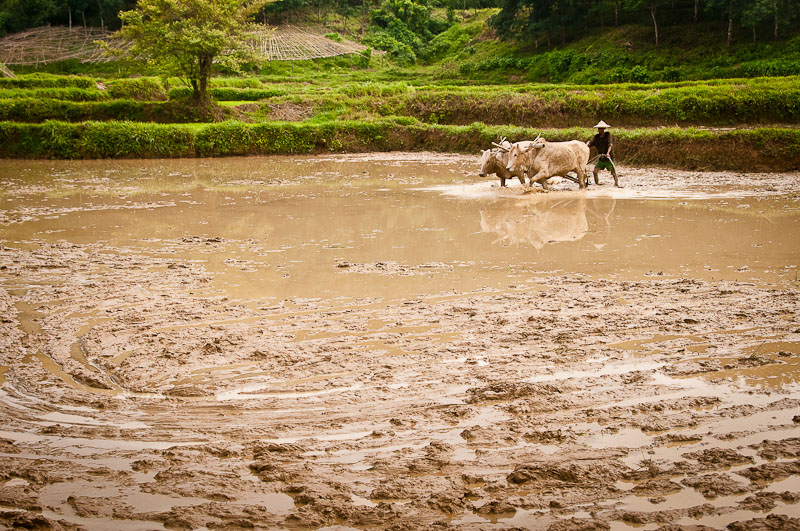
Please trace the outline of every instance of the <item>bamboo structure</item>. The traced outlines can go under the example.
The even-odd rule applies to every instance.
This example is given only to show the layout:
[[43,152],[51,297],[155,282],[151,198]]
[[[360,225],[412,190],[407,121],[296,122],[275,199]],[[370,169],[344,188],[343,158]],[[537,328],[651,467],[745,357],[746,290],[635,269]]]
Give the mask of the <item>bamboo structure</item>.
[[284,25],[255,32],[249,35],[247,42],[248,45],[258,57],[266,60],[291,61],[316,59],[361,53],[365,50],[365,46],[346,40],[340,42],[327,38],[324,34],[329,33],[324,27],[302,27],[291,25]]
[[16,76],[5,64],[1,63],[0,64],[0,74],[7,78],[15,78]]
[[[107,52],[101,43],[118,50],[127,48],[124,44],[112,38],[113,33],[97,28],[46,26],[32,29],[6,36],[0,40],[0,63],[7,65],[39,65],[72,59],[87,63],[97,63],[110,61],[119,58]],[[247,34],[246,43],[259,58],[265,60],[296,61],[362,53],[367,47],[347,40],[340,42],[325,37],[326,29],[322,27],[302,27],[288,25],[274,28],[268,28]]]
[[113,47],[114,43],[110,41],[111,32],[104,31],[98,28],[85,28],[75,27],[71,29],[61,26],[47,26],[32,29],[6,36],[0,40],[0,62],[6,65],[37,65],[73,59],[88,63],[96,63],[109,61],[115,58],[105,52],[99,41],[104,41]]

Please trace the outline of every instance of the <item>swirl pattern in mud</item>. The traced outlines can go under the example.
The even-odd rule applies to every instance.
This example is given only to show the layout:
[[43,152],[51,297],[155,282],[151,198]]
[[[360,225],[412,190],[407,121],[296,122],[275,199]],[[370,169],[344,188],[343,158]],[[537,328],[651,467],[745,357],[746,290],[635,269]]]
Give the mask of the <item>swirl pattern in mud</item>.
[[[608,189],[523,195],[465,181],[471,158],[431,156],[420,165],[393,155],[359,173],[364,161],[343,157],[293,164],[298,175],[326,174],[302,188],[268,184],[290,164],[278,157],[271,171],[247,158],[229,163],[220,179],[248,178],[245,189],[201,177],[202,169],[182,168],[170,186],[155,187],[117,176],[128,189],[130,208],[97,208],[119,200],[108,194],[75,199],[87,209],[64,205],[55,182],[10,200],[18,213],[38,204],[40,215],[5,225],[0,252],[0,526],[46,529],[353,528],[561,529],[664,528],[794,529],[800,527],[800,330],[796,265],[797,198],[783,190],[757,198],[687,173],[688,196],[648,197],[653,170],[631,171],[621,196]],[[797,182],[789,175],[769,177],[770,183]],[[202,188],[184,182],[193,171]],[[209,161],[210,171],[221,171],[222,161]]]

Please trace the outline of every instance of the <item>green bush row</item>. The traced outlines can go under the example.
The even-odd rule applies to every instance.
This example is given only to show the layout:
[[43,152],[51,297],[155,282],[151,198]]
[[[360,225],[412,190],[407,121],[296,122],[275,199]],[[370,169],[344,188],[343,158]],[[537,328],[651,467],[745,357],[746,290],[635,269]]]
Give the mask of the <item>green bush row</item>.
[[[467,126],[443,126],[423,124],[407,118],[393,118],[377,122],[339,121],[321,124],[278,122],[251,124],[230,121],[204,126],[198,129],[174,124],[165,125],[128,122],[86,122],[77,124],[51,121],[41,124],[0,123],[0,158],[53,158],[176,157],[329,152],[406,151],[427,151],[477,153],[502,136],[515,140],[529,139],[541,134],[550,141],[590,138],[594,130],[586,128],[536,130],[529,128],[474,124]],[[672,128],[616,130],[616,142],[620,164],[655,164],[686,168],[787,171],[800,169],[800,130],[772,128],[724,131]]]
[[195,155],[193,132],[186,127],[128,122],[90,122],[75,124],[53,121],[42,124],[23,124],[6,122],[0,123],[0,153],[6,158],[50,158],[63,159],[86,158],[148,157],[182,157]]
[[0,88],[63,88],[72,87],[88,89],[96,87],[96,80],[92,78],[77,76],[70,76],[56,75],[41,73],[24,75],[13,78],[0,78]]
[[800,123],[800,83],[744,86],[733,83],[726,86],[692,86],[656,89],[651,91],[616,89],[546,90],[521,93],[507,90],[485,91],[418,90],[396,106],[392,111],[416,117],[421,120],[435,123],[464,124],[476,121],[499,124],[555,125],[600,117],[628,125],[653,125],[682,123],[705,124],[764,123]]
[[[244,89],[220,87],[211,90],[218,100],[249,101],[267,98],[281,98],[273,103],[290,103],[314,110],[316,122],[338,119],[363,119],[405,115],[432,124],[462,125],[480,121],[489,124],[511,124],[541,127],[562,127],[603,118],[620,126],[692,124],[719,125],[766,123],[800,123],[800,77],[728,80],[724,81],[604,85],[555,85],[413,86],[405,82],[344,84],[333,90],[296,86],[280,88]],[[170,90],[170,102],[153,101],[166,98],[162,83],[156,78],[135,78],[110,81],[105,91],[71,88],[36,89],[0,89],[0,120],[32,122],[51,120],[75,121],[96,120],[154,121],[159,123],[213,121],[212,116],[194,111],[186,97],[192,92],[183,88]],[[70,101],[64,97],[69,90],[106,98],[98,101]],[[248,119],[262,121],[264,112],[251,110]],[[1,97],[3,92],[12,93],[15,97]],[[53,90],[63,97],[51,98]],[[232,111],[219,111],[230,117]]]
[[[255,101],[280,96],[284,96],[288,94],[287,90],[279,89],[256,89],[225,87],[216,87],[209,90],[213,98],[220,101]],[[192,89],[185,87],[180,87],[169,90],[169,99],[186,99],[192,96]]]
[[140,101],[165,101],[167,98],[167,93],[161,81],[156,78],[144,77],[138,77],[134,78],[122,78],[111,81],[108,85],[108,95],[112,98],[129,98]]
[[[157,78],[123,78],[103,83],[99,83],[92,80],[90,85],[85,87],[67,86],[39,87],[14,87],[10,85],[0,85],[0,99],[31,98],[53,99],[76,102],[95,101],[106,101],[111,99],[128,98],[143,101],[163,101],[167,99],[166,90]],[[69,79],[62,76],[48,76],[55,79]]]
[[109,94],[96,88],[85,88],[67,87],[65,88],[40,88],[24,89],[14,88],[6,89],[0,88],[0,99],[31,98],[38,98],[55,99],[78,102],[81,101],[100,101],[110,99]]
[[148,102],[135,101],[131,99],[118,99],[96,102],[78,102],[50,99],[26,98],[0,99],[0,121],[12,121],[32,123],[39,123],[51,120],[74,122],[89,121],[106,121],[110,120],[167,123],[183,123],[206,122],[213,120],[210,115],[182,101]]

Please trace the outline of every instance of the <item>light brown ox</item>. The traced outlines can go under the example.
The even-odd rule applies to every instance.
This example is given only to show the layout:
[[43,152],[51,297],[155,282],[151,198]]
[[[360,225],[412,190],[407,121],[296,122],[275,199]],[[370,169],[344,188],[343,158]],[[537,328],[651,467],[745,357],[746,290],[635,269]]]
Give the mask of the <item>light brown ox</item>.
[[482,154],[480,162],[481,166],[479,177],[485,177],[491,174],[496,174],[500,179],[501,187],[505,187],[506,179],[517,177],[522,185],[525,186],[524,176],[524,172],[512,172],[506,169],[508,162],[508,155],[512,145],[510,142],[504,140],[497,148],[486,150],[482,150]]
[[507,172],[524,172],[528,174],[530,187],[535,182],[539,182],[545,190],[549,189],[547,182],[549,178],[557,176],[571,178],[566,174],[573,170],[577,175],[580,188],[586,188],[586,167],[589,157],[589,149],[584,142],[576,140],[564,142],[549,142],[544,139],[538,138],[534,141],[524,141],[513,144],[508,155]]

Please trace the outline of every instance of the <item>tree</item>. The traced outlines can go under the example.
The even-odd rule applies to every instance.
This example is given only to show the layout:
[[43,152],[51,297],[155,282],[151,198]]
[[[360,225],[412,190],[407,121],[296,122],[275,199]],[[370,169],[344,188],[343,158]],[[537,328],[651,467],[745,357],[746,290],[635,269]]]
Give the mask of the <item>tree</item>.
[[757,37],[756,28],[764,21],[770,17],[772,0],[752,0],[743,8],[741,15],[741,23],[743,27],[749,27],[752,29],[753,37],[753,42],[756,43]]
[[17,32],[32,27],[44,25],[58,12],[58,3],[54,0],[0,0],[0,24],[3,28],[4,32]]
[[727,46],[731,46],[734,22],[741,20],[747,5],[753,2],[750,0],[708,0],[707,5],[707,9],[721,13],[727,20],[727,39],[726,37]]
[[779,36],[779,28],[788,26],[794,18],[800,16],[800,6],[796,0],[758,0],[768,6],[768,10],[773,17],[774,25],[774,30],[773,34],[774,40],[778,40]]
[[654,30],[655,46],[658,46],[659,42],[659,35],[657,17],[658,8],[664,3],[664,0],[625,0],[626,7],[635,10],[644,7],[649,11],[653,24]]
[[161,66],[170,73],[181,77],[193,88],[193,99],[198,105],[205,106],[209,104],[208,81],[215,61],[237,69],[246,55],[243,45],[245,32],[251,27],[248,21],[256,6],[245,7],[241,0],[139,0],[137,8],[119,13],[124,26],[118,33],[118,37],[131,43],[130,56],[149,61]]

